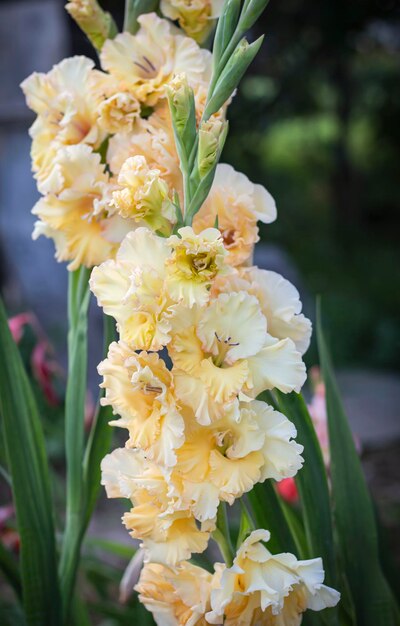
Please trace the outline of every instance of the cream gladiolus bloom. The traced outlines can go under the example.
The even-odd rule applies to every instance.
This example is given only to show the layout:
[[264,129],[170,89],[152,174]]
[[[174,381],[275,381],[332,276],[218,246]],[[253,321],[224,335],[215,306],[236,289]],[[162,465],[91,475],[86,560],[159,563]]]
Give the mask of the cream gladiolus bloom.
[[254,184],[243,174],[236,171],[229,165],[220,163],[217,167],[213,185],[208,196],[200,210],[194,217],[193,226],[196,232],[214,224],[218,217],[218,227],[221,232],[228,255],[227,262],[234,266],[242,265],[250,259],[254,245],[259,240],[257,222],[259,220],[265,223],[273,222],[276,218],[276,205],[271,195],[263,186]]
[[224,262],[226,254],[219,231],[213,227],[196,234],[190,226],[179,229],[179,236],[171,236],[167,242],[173,252],[167,261],[167,271],[168,293],[173,300],[191,307],[195,304],[203,305],[209,301],[209,293],[212,283],[216,276],[228,273],[229,269]]
[[171,194],[174,188],[183,200],[182,176],[179,166],[179,161],[175,146],[172,124],[167,101],[163,101],[147,119],[140,118],[136,123],[131,133],[118,133],[110,138],[107,154],[107,160],[114,175],[118,175],[123,165],[129,157],[141,155],[145,158],[149,168],[158,170],[162,179],[167,182]]
[[255,267],[241,268],[227,276],[218,277],[213,286],[213,294],[224,293],[241,290],[257,297],[262,311],[266,319],[269,334],[278,339],[291,338],[295,344],[297,349],[301,354],[305,353],[309,346],[312,329],[311,322],[301,313],[302,305],[298,291],[291,283],[276,272],[264,270]]
[[140,105],[137,99],[131,94],[127,92],[118,92],[112,94],[104,100],[99,107],[99,126],[108,133],[113,134],[120,132],[132,132],[135,125],[140,116]]
[[119,414],[120,419],[110,422],[111,425],[129,429],[129,438],[125,446],[141,448],[145,452],[147,457],[167,467],[172,466],[176,463],[175,450],[181,446],[184,440],[184,422],[178,410],[174,396],[173,379],[164,362],[156,353],[136,352],[123,343],[114,342],[110,345],[107,358],[98,365],[98,372],[104,378],[100,386],[105,390],[105,396],[100,400],[103,406],[112,405],[113,412]]
[[185,72],[189,84],[194,87],[199,83],[207,82],[210,76],[211,60],[211,53],[202,49],[190,38],[184,36],[168,21],[160,18],[154,13],[148,13],[138,17],[140,28],[134,36],[127,32],[117,35],[114,39],[106,41],[102,48],[100,56],[102,66],[139,100],[149,106],[154,106],[160,98],[166,97],[165,88],[174,75]]
[[[168,347],[175,369],[184,373],[177,388],[177,394],[186,399],[185,381],[189,380],[188,389],[192,386],[189,379],[194,379],[198,385],[198,393],[207,394],[213,402],[221,405],[232,403],[240,394],[255,397],[264,390],[276,388],[285,393],[295,390],[299,391],[306,378],[305,367],[300,355],[291,339],[277,340],[267,333],[267,322],[261,311],[257,298],[242,291],[228,294],[223,293],[211,301],[206,308],[193,310],[191,314],[187,311],[177,307],[173,313],[172,326],[172,340]],[[205,424],[213,418],[214,410],[207,414],[208,402],[200,402],[198,415]]]
[[135,231],[128,234],[118,250],[115,261],[108,261],[93,270],[90,283],[92,290],[105,312],[116,319],[121,339],[136,350],[159,350],[170,341],[171,316],[180,301],[206,302],[212,278],[222,271],[223,247],[219,240],[219,232],[214,228],[195,236],[191,228],[181,228],[178,232],[180,238],[173,236],[168,239],[155,235],[150,229],[140,227]]
[[159,564],[152,563],[144,565],[139,581],[135,588],[139,595],[139,599],[152,614],[157,626],[208,626],[204,615],[210,609],[210,596],[212,575],[202,568],[194,565],[189,562],[182,562],[178,568],[172,569]]
[[82,56],[76,56],[62,61],[46,74],[40,73],[34,73],[21,83],[21,87],[25,95],[28,106],[36,113],[37,117],[30,130],[30,134],[33,139],[31,152],[33,167],[39,181],[45,179],[51,172],[54,160],[60,147],[70,145],[85,144],[97,148],[105,137],[105,133],[100,127],[98,121],[98,107],[100,100],[97,86],[101,73],[94,69],[94,61]]
[[141,539],[147,560],[172,566],[176,566],[180,561],[189,559],[192,553],[203,552],[207,547],[210,526],[205,530],[199,529],[194,518],[189,511],[180,509],[180,500],[169,474],[158,465],[146,458],[141,450],[118,448],[102,460],[102,482],[109,498],[122,497],[130,499],[135,506],[123,516],[123,522],[133,538]]
[[252,626],[256,624],[272,626],[300,626],[303,614],[307,609],[317,611],[337,605],[341,595],[335,590],[323,584],[324,572],[320,558],[302,561],[298,560],[294,555],[287,553],[272,555],[262,542],[268,542],[271,534],[265,530],[255,530],[241,545],[234,560],[232,567],[219,566],[216,570],[216,576],[219,582],[214,582],[215,587],[211,592],[211,612],[206,614],[206,620],[212,624],[224,624],[228,626]]
[[35,238],[42,234],[53,239],[56,246],[56,256],[59,261],[70,261],[68,269],[73,270],[82,264],[88,267],[96,265],[114,256],[120,240],[132,226],[132,222],[126,219],[123,225],[118,223],[119,218],[109,218],[101,207],[104,195],[108,193],[109,180],[100,161],[100,155],[93,153],[88,145],[77,145],[60,148],[54,160],[51,175],[39,183],[39,190],[45,195],[37,202],[32,211],[41,220],[35,224],[33,236]]
[[130,218],[144,223],[154,230],[169,234],[173,223],[176,221],[175,208],[169,196],[169,189],[167,183],[160,177],[161,173],[158,169],[150,169],[144,156],[139,155],[128,158],[123,164],[118,176],[118,183],[122,188],[113,192],[112,204],[123,218]]
[[221,12],[224,0],[161,0],[161,12],[167,17],[173,20],[177,20],[181,28],[192,38],[201,43],[206,39],[214,25],[214,21],[218,18]]
[[169,307],[172,303],[168,299],[164,286],[165,272],[165,265],[170,252],[165,239],[157,236],[149,229],[140,227],[126,236],[117,253],[116,260],[110,260],[93,269],[90,281],[91,289],[97,298],[99,305],[103,307],[105,313],[114,317],[122,340],[136,350],[159,350],[170,341]]
[[292,439],[296,436],[296,429],[286,417],[260,400],[240,404],[239,417],[236,421],[225,417],[206,427],[195,424],[191,415],[186,420],[185,442],[176,452],[178,461],[175,472],[182,482],[183,500],[192,510],[195,517],[201,521],[215,519],[220,499],[233,505],[234,500],[250,490],[256,483],[271,478],[278,480],[295,475],[302,465],[303,460],[301,454],[303,448]]

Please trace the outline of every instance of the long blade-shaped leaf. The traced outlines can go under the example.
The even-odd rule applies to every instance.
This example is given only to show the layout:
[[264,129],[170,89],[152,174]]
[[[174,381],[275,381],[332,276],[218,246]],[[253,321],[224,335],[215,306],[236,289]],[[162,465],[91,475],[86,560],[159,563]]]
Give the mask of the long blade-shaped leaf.
[[318,305],[317,322],[317,336],[320,361],[325,384],[331,459],[331,472],[335,519],[343,563],[354,602],[357,618],[357,626],[394,626],[397,622],[392,594],[382,572],[379,558],[377,532],[373,508],[368,490],[347,418],[342,403],[334,375],[329,352],[325,340],[322,328],[320,307]]
[[0,540],[0,570],[3,574],[5,578],[10,585],[14,590],[19,597],[21,594],[21,582],[19,570],[17,561],[15,556],[5,547]]
[[275,553],[282,552],[290,552],[294,554],[299,555],[298,547],[287,520],[279,499],[270,480],[268,480],[263,483],[256,484],[248,495],[248,499],[251,505],[251,509],[257,528],[265,528],[271,532],[271,538],[268,546],[271,551]]
[[32,391],[17,348],[9,331],[7,319],[3,305],[0,300],[0,409],[8,460],[8,465],[12,480],[18,528],[21,540],[21,575],[24,607],[27,623],[33,626],[57,625],[61,624],[60,599],[58,584],[53,514],[50,491],[50,482],[43,433]]
[[[286,394],[276,392],[280,409],[295,425],[297,430],[296,440],[304,446],[303,456],[305,461],[303,466],[296,476],[296,481],[302,505],[302,512],[307,541],[308,553],[307,558],[322,557],[325,571],[325,582],[329,585],[337,588],[331,509],[327,478],[321,451],[314,427],[305,402],[302,396],[296,393]],[[325,622],[333,625],[337,624],[337,608],[324,611]]]
[[280,410],[295,424],[297,431],[296,441],[304,446],[303,456],[305,461],[303,466],[296,476],[296,483],[298,488],[303,509],[303,516],[308,545],[309,557],[321,556],[324,561],[325,570],[330,584],[334,584],[335,576],[332,523],[327,478],[319,443],[306,405],[301,395],[295,393],[285,394],[277,393]]

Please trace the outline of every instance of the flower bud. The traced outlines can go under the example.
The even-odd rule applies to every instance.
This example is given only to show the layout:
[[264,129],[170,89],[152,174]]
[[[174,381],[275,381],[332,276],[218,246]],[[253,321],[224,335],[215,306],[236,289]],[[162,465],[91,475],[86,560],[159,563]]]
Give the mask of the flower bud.
[[216,19],[220,14],[222,9],[222,4],[221,0],[192,0],[189,2],[186,0],[161,0],[160,8],[163,15],[174,21],[177,20],[181,28],[185,31],[187,35],[195,39],[198,43],[202,43],[206,39],[213,27]]
[[185,74],[182,73],[175,76],[168,86],[169,100],[176,128],[179,134],[183,132],[187,123],[190,113],[191,103],[193,96],[193,92],[188,83]]
[[225,137],[226,122],[220,120],[220,119],[213,118],[202,123],[199,130],[198,166],[200,178],[204,178],[217,164],[223,145],[223,141]]
[[65,7],[67,11],[85,33],[96,49],[101,50],[105,40],[116,35],[117,31],[116,26],[111,16],[108,12],[103,11],[96,0],[71,0]]

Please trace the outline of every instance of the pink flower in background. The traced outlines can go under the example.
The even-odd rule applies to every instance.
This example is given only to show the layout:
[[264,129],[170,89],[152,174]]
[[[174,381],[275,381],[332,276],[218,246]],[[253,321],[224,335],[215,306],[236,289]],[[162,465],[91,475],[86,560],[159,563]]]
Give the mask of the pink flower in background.
[[35,346],[31,356],[31,362],[33,373],[49,404],[56,407],[59,403],[59,399],[53,385],[53,376],[60,371],[60,368],[56,361],[50,358],[49,352],[51,351],[51,345],[45,340],[40,340]]
[[16,553],[18,553],[20,545],[20,538],[18,533],[12,526],[8,524],[9,520],[14,516],[14,507],[12,503],[8,504],[0,507],[0,542],[8,549]]
[[59,399],[53,384],[53,379],[56,374],[62,373],[61,368],[53,357],[54,350],[41,327],[39,322],[35,315],[28,312],[16,315],[8,320],[10,330],[15,342],[19,344],[23,336],[25,326],[30,326],[36,335],[37,341],[31,354],[31,362],[32,372],[44,395],[51,406],[55,406],[59,404]]
[[14,340],[18,345],[23,335],[24,327],[27,325],[34,325],[35,321],[34,316],[30,313],[22,313],[13,317],[8,320],[8,325]]
[[[310,375],[314,388],[314,393],[310,402],[307,406],[317,435],[326,469],[329,477],[330,461],[330,454],[327,415],[325,386],[322,381],[319,368],[316,366],[310,370]],[[281,481],[277,484],[277,489],[282,498],[288,502],[293,503],[298,501],[298,494],[296,485],[293,478],[288,478]],[[361,449],[360,438],[353,436],[357,451],[360,455]]]
[[290,503],[297,503],[299,498],[297,489],[294,478],[286,478],[280,481],[277,485],[277,489],[280,496],[286,501]]
[[[314,394],[308,406],[309,411],[319,442],[326,469],[329,470],[330,458],[327,419],[325,392],[325,386],[320,377],[320,372],[318,367],[313,367],[310,372],[311,378],[314,384]],[[277,488],[278,492],[283,499],[290,503],[296,503],[299,498],[297,488],[293,478],[288,478],[281,481],[277,484]]]
[[[327,416],[325,392],[325,384],[319,380],[315,387],[315,391],[308,408],[320,445],[326,469],[329,469],[330,461],[329,440],[328,431]],[[316,369],[319,377],[319,372],[318,368],[313,368],[314,372]]]

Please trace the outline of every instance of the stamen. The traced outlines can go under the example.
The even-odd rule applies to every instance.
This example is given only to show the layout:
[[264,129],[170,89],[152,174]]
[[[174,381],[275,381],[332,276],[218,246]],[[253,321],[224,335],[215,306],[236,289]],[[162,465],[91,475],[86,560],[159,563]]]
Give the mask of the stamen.
[[144,390],[148,393],[160,393],[162,392],[162,388],[157,386],[149,385],[151,384],[146,384]]
[[216,331],[214,331],[214,334],[218,342],[223,343],[228,346],[232,347],[240,345],[240,342],[230,342],[231,338],[231,336],[230,335],[227,339],[223,340],[219,337]]
[[134,64],[138,66],[140,68],[146,73],[148,74],[149,72],[148,68],[147,68],[143,65],[140,63],[136,61],[134,61]]
[[143,58],[154,72],[156,71],[156,68],[152,62],[144,55],[143,54]]

